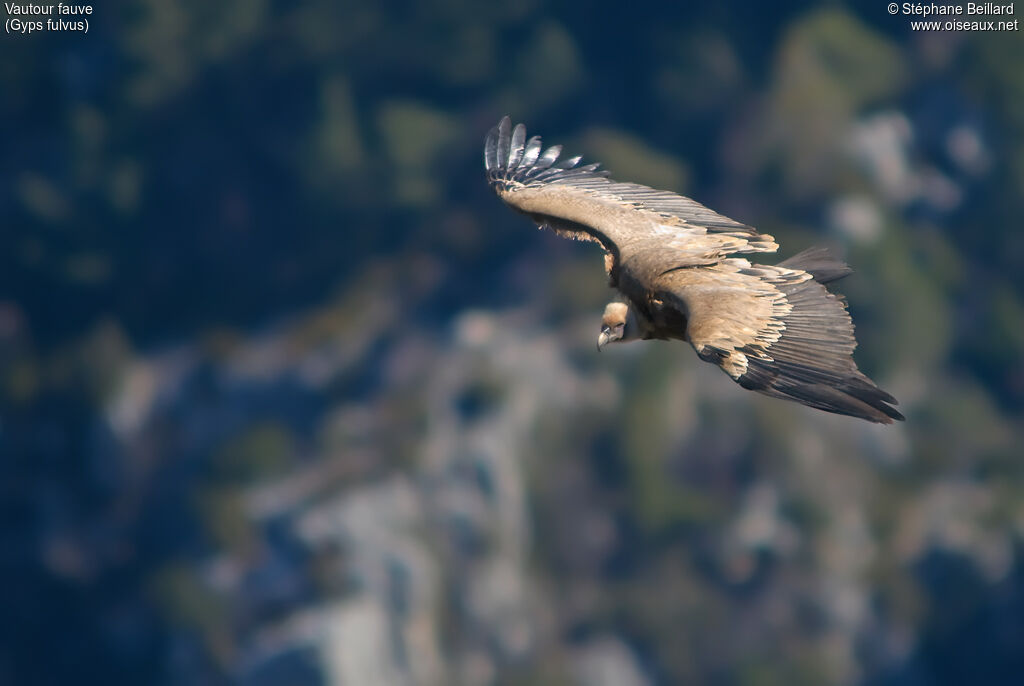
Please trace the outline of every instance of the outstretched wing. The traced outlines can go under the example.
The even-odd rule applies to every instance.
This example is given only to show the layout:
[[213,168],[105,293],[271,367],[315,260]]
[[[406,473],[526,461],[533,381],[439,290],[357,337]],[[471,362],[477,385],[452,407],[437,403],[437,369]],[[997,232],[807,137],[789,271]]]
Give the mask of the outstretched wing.
[[843,277],[849,269],[820,250],[811,250],[774,266],[751,265],[743,259],[729,259],[710,267],[676,270],[663,274],[656,284],[661,297],[687,316],[687,336],[701,359],[717,364],[741,386],[774,397],[793,400],[818,409],[887,424],[904,418],[892,405],[897,401],[860,372],[851,356],[856,346],[853,325],[842,299],[828,291],[822,283]]
[[617,259],[624,245],[654,238],[670,256],[669,262],[675,266],[712,264],[733,253],[773,252],[778,249],[773,237],[721,215],[686,197],[637,184],[614,182],[598,164],[579,165],[579,156],[560,161],[561,145],[542,150],[541,138],[535,136],[527,140],[525,127],[521,124],[514,127],[506,116],[487,136],[485,147],[485,163],[489,182],[501,199],[515,209],[529,215],[542,227],[548,227],[565,236],[598,242]]

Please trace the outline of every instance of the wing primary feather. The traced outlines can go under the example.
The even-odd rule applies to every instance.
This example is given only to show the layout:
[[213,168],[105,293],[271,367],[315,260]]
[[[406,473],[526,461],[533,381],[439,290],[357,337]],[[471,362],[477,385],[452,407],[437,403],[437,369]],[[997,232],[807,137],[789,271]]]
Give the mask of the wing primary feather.
[[542,147],[540,136],[532,136],[529,140],[526,146],[522,160],[519,164],[519,168],[529,168],[534,165],[538,158]]
[[494,172],[498,166],[498,151],[499,129],[496,125],[490,129],[487,135],[485,146],[485,168],[488,173]]
[[519,124],[514,127],[512,132],[510,144],[510,151],[507,166],[509,170],[515,170],[523,158],[526,135],[526,130],[524,124]]
[[848,275],[853,271],[849,266],[833,256],[828,248],[822,247],[811,247],[781,262],[777,266],[791,269],[802,270],[812,274],[815,280],[821,283],[827,283],[838,280]]
[[506,167],[509,159],[511,144],[511,140],[510,136],[511,130],[511,121],[509,116],[503,117],[498,126],[498,141],[497,145],[498,165],[499,169]]
[[577,156],[565,159],[556,165],[554,165],[556,168],[564,170],[572,169],[574,167],[582,160],[582,156]]
[[541,170],[549,168],[556,161],[562,150],[562,145],[553,145],[545,150],[534,165],[534,169]]

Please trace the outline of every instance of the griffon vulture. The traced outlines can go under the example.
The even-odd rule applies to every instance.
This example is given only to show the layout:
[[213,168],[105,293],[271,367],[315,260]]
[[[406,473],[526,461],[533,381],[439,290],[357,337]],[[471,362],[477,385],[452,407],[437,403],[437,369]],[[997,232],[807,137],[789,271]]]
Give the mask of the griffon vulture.
[[606,307],[597,346],[630,340],[673,339],[688,341],[701,359],[717,365],[742,387],[827,411],[885,424],[904,418],[893,406],[897,401],[860,372],[851,356],[856,346],[853,326],[843,298],[829,292],[823,285],[847,275],[851,270],[823,249],[809,249],[774,266],[753,264],[735,253],[774,253],[778,247],[773,237],[719,214],[686,197],[637,184],[614,182],[598,164],[579,165],[580,156],[559,161],[561,145],[542,150],[540,137],[527,138],[523,124],[513,127],[507,116],[486,136],[485,163],[489,184],[507,205],[526,215],[541,228],[549,228],[561,236],[597,242],[603,247],[610,284],[622,297]]

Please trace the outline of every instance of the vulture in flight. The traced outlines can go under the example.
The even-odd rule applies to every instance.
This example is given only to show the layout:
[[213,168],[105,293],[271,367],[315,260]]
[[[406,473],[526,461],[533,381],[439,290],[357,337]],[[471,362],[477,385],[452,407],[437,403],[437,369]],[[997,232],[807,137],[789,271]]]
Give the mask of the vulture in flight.
[[605,253],[605,266],[611,284],[622,297],[606,306],[597,348],[613,342],[654,339],[687,340],[702,360],[717,365],[742,387],[830,412],[886,424],[905,419],[893,406],[898,402],[861,372],[851,356],[856,346],[853,327],[844,299],[824,287],[852,271],[822,248],[812,248],[772,266],[752,263],[736,254],[777,252],[775,238],[719,214],[686,197],[637,184],[613,181],[597,164],[580,165],[580,156],[559,160],[561,145],[542,150],[540,137],[527,138],[523,124],[513,127],[507,116],[486,135],[485,162],[488,183],[507,205],[561,236],[600,243]]

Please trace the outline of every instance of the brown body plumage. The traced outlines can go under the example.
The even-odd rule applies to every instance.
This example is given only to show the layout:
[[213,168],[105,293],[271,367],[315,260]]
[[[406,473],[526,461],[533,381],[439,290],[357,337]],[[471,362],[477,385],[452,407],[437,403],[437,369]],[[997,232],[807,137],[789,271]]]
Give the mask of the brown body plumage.
[[538,224],[566,237],[597,242],[604,248],[610,283],[622,295],[622,307],[607,308],[599,344],[637,339],[678,339],[690,342],[702,360],[717,364],[743,387],[827,411],[884,423],[904,419],[892,406],[896,401],[859,371],[851,356],[856,345],[852,323],[842,300],[823,286],[849,273],[850,269],[821,249],[811,249],[774,266],[754,264],[734,254],[776,252],[775,238],[719,214],[686,197],[636,184],[614,182],[595,164],[580,166],[578,157],[558,162],[562,146],[553,146],[542,153],[539,136],[527,141],[523,124],[513,128],[507,116],[488,135],[484,151],[488,180],[503,201]]

